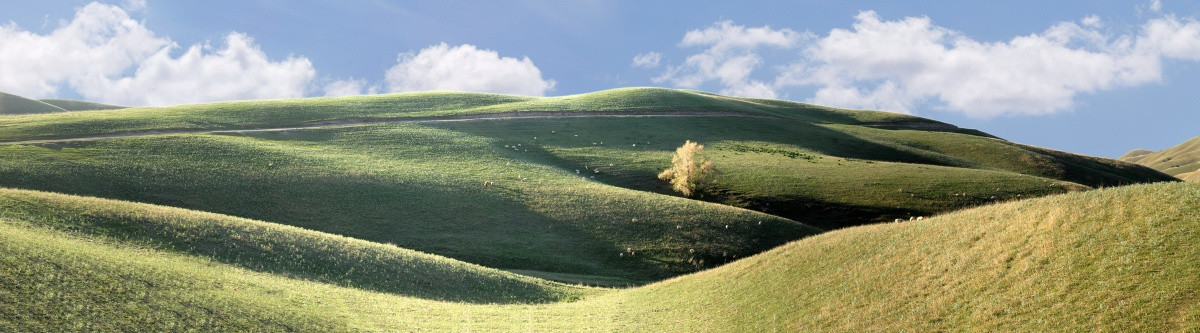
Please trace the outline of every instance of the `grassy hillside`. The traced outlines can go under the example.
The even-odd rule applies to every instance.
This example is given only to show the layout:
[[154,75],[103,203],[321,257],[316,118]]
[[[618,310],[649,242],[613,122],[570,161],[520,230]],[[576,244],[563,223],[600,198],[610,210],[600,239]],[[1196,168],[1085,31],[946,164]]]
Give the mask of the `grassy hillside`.
[[1156,152],[1141,149],[1132,151],[1122,156],[1119,160],[1140,164],[1187,181],[1200,181],[1200,137],[1196,137],[1175,146]]
[[61,99],[40,99],[39,101],[59,107],[67,111],[105,110],[122,109],[127,107],[99,103],[86,101]]
[[[746,256],[819,231],[810,227],[778,217],[720,205],[624,189],[578,178],[573,172],[537,163],[522,153],[500,148],[500,142],[419,126],[386,126],[272,135],[274,139],[217,135],[188,135],[134,138],[38,146],[6,146],[2,180],[15,186],[164,204],[260,219],[411,248],[497,268],[622,277],[634,281],[658,279],[713,265],[735,255]],[[486,180],[496,185],[482,186]]]
[[[607,291],[597,290],[577,301],[546,304],[477,304],[444,302],[307,281],[243,269],[196,254],[124,239],[97,235],[98,224],[45,224],[40,219],[88,219],[92,213],[75,211],[81,207],[102,207],[113,202],[20,191],[4,191],[0,196],[18,202],[40,199],[51,203],[7,208],[0,227],[0,290],[19,301],[0,303],[0,329],[11,331],[77,329],[82,330],[168,330],[182,327],[233,330],[477,330],[709,331],[918,330],[1058,331],[1063,330],[1153,331],[1200,329],[1200,305],[1193,289],[1200,281],[1200,250],[1193,246],[1200,237],[1200,186],[1188,182],[1115,188],[985,206],[917,222],[893,223],[843,229],[805,239],[714,269],[637,288]],[[119,210],[166,210],[188,216],[204,214],[140,205],[130,205]],[[130,215],[115,218],[154,221],[165,215]],[[218,228],[253,222],[227,218],[231,222]],[[68,208],[51,213],[45,206]]]
[[38,114],[64,112],[67,111],[55,105],[2,92],[0,92],[0,116],[26,114]]
[[25,190],[0,189],[0,219],[6,219],[11,225],[61,231],[71,235],[94,239],[103,243],[143,249],[181,253],[251,270],[368,290],[428,299],[480,303],[531,303],[567,300],[583,294],[586,290],[540,280],[397,247],[269,223],[183,209]]
[[[828,229],[928,215],[971,206],[1105,186],[1174,179],[1145,167],[1020,145],[928,119],[886,112],[841,110],[791,102],[735,98],[682,90],[631,88],[564,97],[536,98],[470,93],[418,93],[352,97],[240,102],[0,117],[0,140],[12,142],[59,137],[76,138],[146,131],[139,136],[80,141],[0,145],[0,185],[158,204],[275,222],[427,252],[485,266],[573,282],[639,284],[722,264]],[[695,200],[678,197],[654,176],[669,165],[671,152],[686,139],[706,143],[719,171],[714,192]],[[170,133],[176,131],[286,127],[335,123],[335,127],[297,130],[207,133]],[[463,117],[479,115],[540,115],[536,118],[470,120]],[[408,119],[420,122],[371,122]]]

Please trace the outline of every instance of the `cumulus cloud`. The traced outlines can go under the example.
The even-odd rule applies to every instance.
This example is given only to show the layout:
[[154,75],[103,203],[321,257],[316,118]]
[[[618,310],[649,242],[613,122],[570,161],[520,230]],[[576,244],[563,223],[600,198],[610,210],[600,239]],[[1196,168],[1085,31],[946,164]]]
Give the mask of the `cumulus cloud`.
[[632,61],[632,66],[637,67],[650,69],[651,68],[655,68],[659,66],[661,60],[662,54],[658,52],[649,52],[647,53],[639,54],[634,57]]
[[[1002,41],[977,41],[957,31],[935,25],[929,17],[911,17],[886,21],[872,11],[859,12],[849,29],[833,29],[825,36],[768,27],[748,28],[726,20],[701,29],[688,31],[679,45],[684,48],[702,46],[706,49],[687,57],[681,64],[671,65],[652,81],[692,89],[708,84],[717,84],[722,94],[756,97],[775,97],[788,89],[808,88],[814,91],[808,102],[843,107],[909,112],[919,107],[948,110],[979,118],[1019,115],[1045,115],[1072,109],[1078,95],[1161,81],[1165,59],[1200,61],[1200,22],[1166,13],[1129,29],[1106,28],[1100,16],[1091,15],[1074,22],[1060,22],[1043,31]],[[759,55],[770,48],[796,51],[785,60],[768,63]],[[1154,0],[1150,9],[1161,11],[1161,4]],[[1109,31],[1134,31],[1114,35]]]
[[399,54],[397,64],[386,71],[386,83],[389,91],[395,92],[437,90],[484,92],[537,96],[543,96],[547,92],[553,90],[556,81],[543,78],[540,71],[528,57],[520,59],[509,57],[501,57],[496,51],[480,49],[473,45],[467,44],[451,47],[444,43],[425,48],[419,51]]
[[45,35],[35,34],[10,24],[0,28],[0,90],[32,97],[48,97],[57,95],[65,88],[73,90],[89,100],[128,105],[160,105],[236,99],[255,99],[303,96],[315,74],[312,64],[303,57],[289,57],[280,61],[271,61],[247,35],[232,33],[225,38],[225,47],[219,49],[206,45],[193,45],[177,57],[171,55],[179,46],[168,38],[159,37],[125,11],[145,9],[145,0],[125,1],[125,8],[93,2],[77,10],[74,18]]
[[750,97],[775,98],[777,94],[774,87],[762,81],[751,79],[751,74],[762,65],[763,61],[758,52],[761,47],[788,48],[793,47],[806,36],[789,29],[774,29],[768,26],[748,28],[729,21],[721,21],[703,29],[688,31],[679,44],[683,47],[706,47],[702,52],[687,57],[681,65],[671,66],[660,76],[653,79],[655,83],[668,82],[679,87],[694,88],[709,82],[717,82],[723,87],[722,94]]
[[335,97],[338,96],[350,96],[368,94],[376,94],[379,90],[379,86],[375,85],[369,85],[367,81],[365,80],[350,78],[351,79],[340,80],[336,80],[325,85],[323,89],[325,96]]
[[1200,60],[1200,23],[1168,16],[1147,21],[1138,35],[1108,36],[1095,29],[1098,20],[1084,18],[1082,26],[1071,22],[1060,23],[1039,34],[1016,37],[1006,42],[979,42],[952,30],[934,25],[928,17],[911,17],[894,21],[882,21],[875,12],[859,13],[852,29],[835,29],[805,48],[803,59],[792,65],[775,80],[776,86],[808,85],[818,88],[811,102],[840,106],[907,111],[924,102],[977,117],[1047,114],[1072,109],[1075,95],[1155,82],[1162,77],[1161,61],[1166,58]]
[[231,100],[264,99],[290,97],[303,97],[316,72],[310,61],[304,58],[289,57],[281,61],[271,61],[248,36],[234,32],[225,38],[225,48],[217,49],[209,45],[194,45],[178,57],[172,57],[170,53],[174,47],[164,48],[140,62],[135,73],[131,76],[113,78],[102,76],[83,77],[72,80],[72,84],[78,92],[90,99],[110,103],[132,105],[161,105]]
[[74,19],[45,35],[35,34],[21,29],[13,23],[0,27],[0,90],[32,97],[43,97],[56,95],[65,81],[79,76],[100,77],[116,75],[172,43],[168,40],[157,36],[118,7],[96,3],[91,3],[77,10]]

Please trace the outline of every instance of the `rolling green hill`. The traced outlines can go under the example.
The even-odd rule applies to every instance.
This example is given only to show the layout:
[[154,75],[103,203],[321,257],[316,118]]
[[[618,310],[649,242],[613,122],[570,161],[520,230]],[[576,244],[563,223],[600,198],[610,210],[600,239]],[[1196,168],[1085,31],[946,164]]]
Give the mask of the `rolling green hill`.
[[57,106],[44,102],[2,92],[0,92],[0,116],[23,114],[38,114],[63,112],[68,111]]
[[[4,211],[0,226],[0,291],[17,301],[0,303],[0,329],[7,331],[54,330],[173,330],[182,328],[224,330],[685,331],[940,330],[1035,331],[1084,330],[1125,331],[1200,330],[1200,306],[1193,287],[1200,283],[1200,250],[1194,245],[1200,237],[1200,186],[1191,182],[1120,187],[990,205],[918,221],[847,228],[800,240],[724,266],[636,288],[613,290],[572,289],[386,246],[265,223],[169,208],[26,191],[0,190]],[[442,301],[396,292],[362,290],[352,283],[326,283],[288,275],[308,262],[274,270],[253,268],[263,258],[322,249],[321,242],[370,249],[409,260],[389,265],[422,267],[406,274],[429,270],[428,278],[481,274],[482,282],[524,285],[516,293],[562,290],[582,298],[545,304],[477,304]],[[268,247],[248,244],[237,251],[250,258],[224,259],[180,244],[237,245],[234,236],[263,240],[290,235]],[[369,260],[359,266],[370,269],[381,262]]]
[[1178,145],[1157,152],[1141,149],[1133,150],[1120,157],[1119,160],[1143,165],[1187,181],[1200,181],[1200,137],[1195,137]]
[[67,111],[105,110],[122,109],[127,107],[99,103],[86,101],[62,99],[40,99],[39,101],[59,107]]
[[[373,96],[237,102],[2,117],[0,125],[0,185],[172,206],[285,224],[440,255],[475,264],[563,281],[613,285],[640,284],[715,266],[831,229],[935,214],[961,208],[1105,186],[1175,179],[1142,166],[1021,145],[933,120],[886,112],[843,110],[783,101],[743,99],[682,90],[632,88],[563,97],[537,98],[471,93],[413,93]],[[705,143],[720,172],[714,191],[696,200],[679,197],[654,176],[669,165],[671,152],[687,139]]]

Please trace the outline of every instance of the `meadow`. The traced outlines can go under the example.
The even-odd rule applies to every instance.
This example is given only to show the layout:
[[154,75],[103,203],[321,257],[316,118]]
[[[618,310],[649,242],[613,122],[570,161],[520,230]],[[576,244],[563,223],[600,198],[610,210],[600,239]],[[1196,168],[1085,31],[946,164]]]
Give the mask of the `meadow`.
[[[537,98],[489,94],[438,92],[127,108],[61,100],[34,101],[63,110],[45,114],[28,111],[0,118],[0,291],[16,300],[0,305],[0,330],[172,330],[196,326],[218,330],[594,330],[598,331],[945,330],[961,327],[994,330],[1079,327],[1158,330],[1157,320],[1189,320],[1197,315],[1179,286],[1194,282],[1187,276],[1157,276],[1154,271],[1116,271],[1113,281],[1091,270],[1145,268],[1187,273],[1176,260],[1189,260],[1196,187],[1182,184],[1135,185],[1179,180],[1145,166],[1024,145],[933,120],[889,112],[838,109],[784,101],[736,98],[686,90],[626,88],[572,96]],[[711,186],[692,198],[678,194],[655,175],[670,166],[672,152],[686,140],[701,142],[717,170]],[[1176,303],[1147,299],[1126,284],[1152,278],[1151,291]],[[1054,296],[1067,301],[1053,311],[1031,313],[1023,303],[1050,307]],[[1182,257],[1167,257],[1139,240],[1148,237]],[[1134,299],[1148,311],[1181,310],[1154,316],[1126,308]],[[1097,312],[1114,315],[1103,322],[1082,322]]]
[[[37,204],[11,209],[1,220],[0,288],[15,301],[0,306],[0,328],[7,330],[69,329],[92,330],[144,330],[195,328],[246,330],[504,330],[644,331],[949,330],[1195,330],[1200,319],[1200,306],[1192,290],[1200,274],[1192,263],[1200,259],[1196,246],[1200,187],[1193,183],[1165,183],[1088,191],[979,207],[919,221],[847,228],[804,239],[716,268],[635,288],[610,290],[578,288],[568,300],[546,304],[478,304],[440,301],[402,291],[379,292],[249,269],[200,252],[170,250],[161,237],[106,237],[103,224],[82,224],[60,229],[37,219],[92,218],[89,209],[122,208],[107,217],[133,224],[176,224],[180,239],[207,232],[186,227],[201,220],[222,220],[230,235],[248,236],[266,230],[306,233],[286,227],[179,209],[26,191],[0,190],[5,203],[42,199]],[[447,261],[441,278],[451,281],[488,269]],[[309,231],[308,236],[279,241],[301,247],[314,240],[346,244],[360,242]],[[516,289],[535,293],[576,288],[540,281],[541,288]],[[522,279],[492,271],[496,282]],[[249,255],[268,249],[249,247],[239,250]],[[389,248],[378,250],[406,256],[412,253]],[[444,259],[413,254],[415,261]]]

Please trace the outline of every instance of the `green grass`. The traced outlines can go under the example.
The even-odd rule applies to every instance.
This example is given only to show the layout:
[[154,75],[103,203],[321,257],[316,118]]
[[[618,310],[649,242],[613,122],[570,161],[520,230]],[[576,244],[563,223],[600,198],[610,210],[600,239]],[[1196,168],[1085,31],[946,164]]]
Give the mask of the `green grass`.
[[[774,216],[721,205],[625,189],[578,178],[574,173],[522,159],[523,154],[500,148],[500,142],[422,126],[402,125],[270,135],[278,139],[209,135],[188,135],[121,139],[37,147],[8,145],[1,178],[12,186],[164,204],[277,222],[439,254],[490,267],[618,277],[640,281],[660,279],[720,263],[727,255],[749,255],[819,231],[810,227]],[[485,181],[496,182],[496,186],[482,187]]]
[[[341,120],[405,117],[415,119],[520,111],[609,112],[639,111],[644,116],[398,123],[245,134],[168,134],[74,142],[0,145],[0,186],[76,194],[186,208],[290,225],[440,255],[476,264],[574,283],[613,285],[640,284],[723,264],[827,229],[937,214],[966,207],[1103,186],[1173,179],[1147,168],[1016,144],[923,118],[884,112],[842,110],[782,101],[735,98],[682,90],[633,88],[562,97],[537,98],[467,93],[418,93],[353,97],[238,102],[0,117],[0,139],[14,141],[51,137],[81,137],[144,130],[253,128]],[[707,144],[719,171],[716,190],[698,201],[679,197],[654,176],[669,164],[671,152],[686,139]],[[677,115],[691,111],[723,111],[725,115]],[[671,117],[645,117],[659,111]]]
[[0,189],[0,218],[24,222],[32,227],[45,228],[98,239],[105,242],[186,254],[251,270],[380,292],[436,300],[479,303],[532,303],[569,300],[584,294],[586,290],[548,282],[397,247],[269,223],[183,209],[23,190]]
[[105,110],[122,109],[128,107],[122,106],[112,105],[86,101],[62,99],[40,99],[39,101],[56,106],[67,111]]
[[2,92],[0,92],[0,116],[5,116],[31,114],[39,114],[65,112],[65,110],[55,105]]
[[832,122],[843,123],[905,121],[934,122],[926,119],[884,112],[847,111],[805,104],[777,101],[770,103],[687,91],[655,88],[625,88],[571,96],[539,98],[494,94],[447,92],[424,92],[366,96],[225,102],[164,107],[139,107],[116,110],[87,111],[52,115],[30,115],[0,118],[0,142],[50,138],[62,138],[156,130],[214,130],[271,127],[288,127],[346,119],[385,119],[400,118],[415,119],[461,115],[532,111],[578,112],[587,111],[619,112],[626,111],[680,112],[691,111],[722,111],[761,115],[776,115],[812,122]]
[[1145,150],[1134,150],[1119,158],[1119,160],[1143,165],[1187,181],[1200,181],[1200,137],[1196,137],[1175,146],[1156,152]]
[[[1200,281],[1200,248],[1193,246],[1200,237],[1200,187],[1192,182],[1121,187],[991,205],[948,214],[919,222],[891,223],[843,229],[797,241],[724,266],[636,288],[594,292],[576,301],[545,304],[478,304],[445,302],[345,287],[247,270],[197,254],[183,253],[152,245],[96,235],[87,224],[71,229],[52,229],[36,220],[69,218],[74,213],[25,207],[6,209],[10,215],[0,219],[0,292],[17,301],[0,303],[0,329],[8,331],[51,330],[172,330],[182,328],[221,330],[664,331],[714,331],[915,330],[1056,331],[1067,330],[1156,331],[1200,329],[1200,306],[1194,288]],[[77,206],[133,205],[149,210],[179,210],[22,191],[4,191],[3,198],[54,197],[50,205]],[[226,227],[254,222],[231,218]],[[28,217],[11,217],[13,213],[28,212]]]

